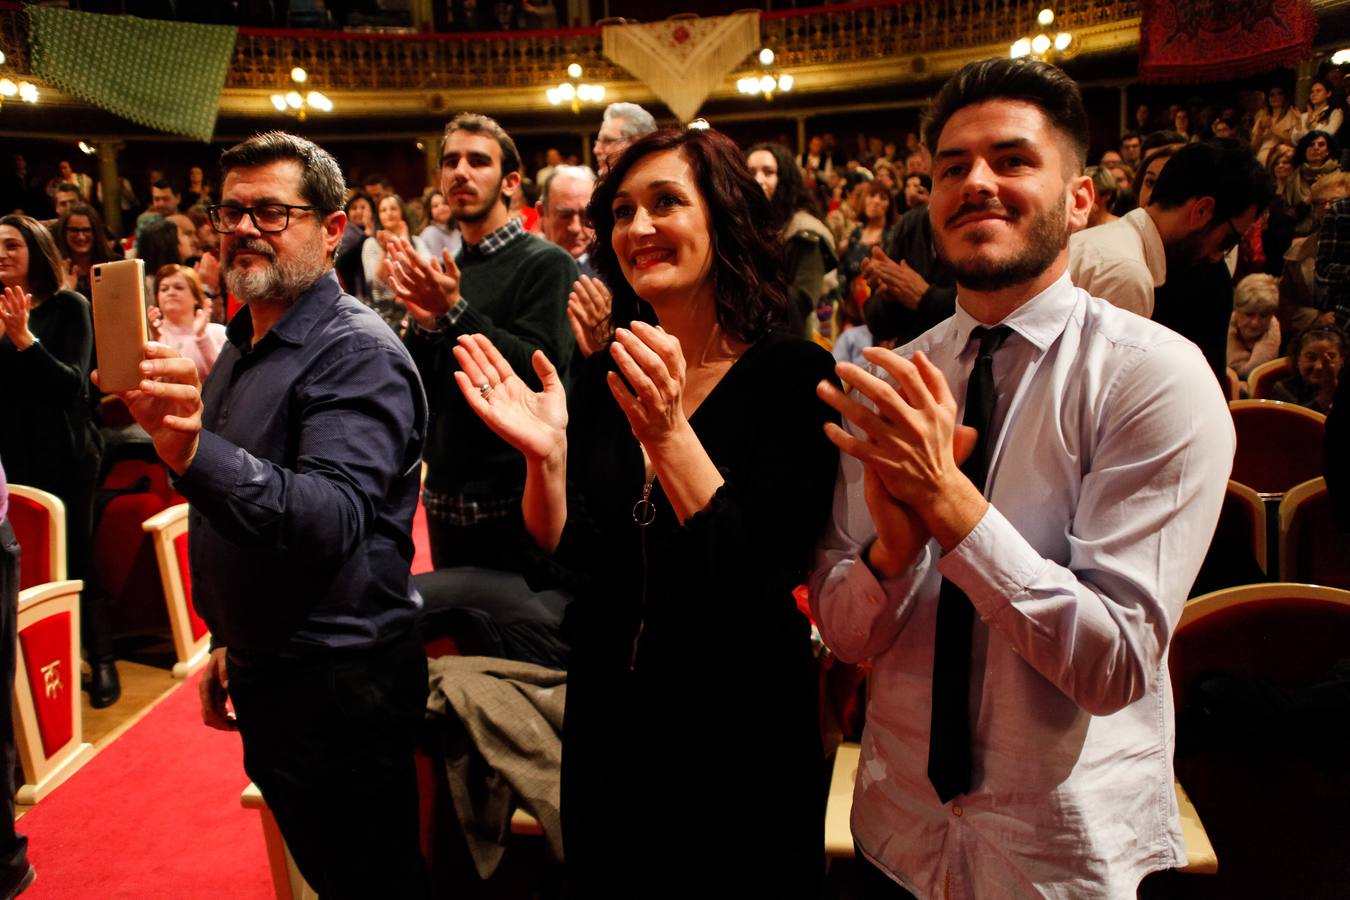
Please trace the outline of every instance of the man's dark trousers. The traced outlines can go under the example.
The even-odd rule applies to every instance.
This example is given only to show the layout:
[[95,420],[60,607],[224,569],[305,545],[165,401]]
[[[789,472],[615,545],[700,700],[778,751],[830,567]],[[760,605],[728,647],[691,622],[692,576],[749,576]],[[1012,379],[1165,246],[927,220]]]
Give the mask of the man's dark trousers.
[[383,647],[348,650],[315,650],[312,656],[289,654],[285,657],[228,652],[229,691],[243,740],[245,770],[261,791],[303,876],[322,898],[426,897],[426,871],[419,849],[418,797],[413,754],[428,695],[427,664],[424,648],[414,631]]

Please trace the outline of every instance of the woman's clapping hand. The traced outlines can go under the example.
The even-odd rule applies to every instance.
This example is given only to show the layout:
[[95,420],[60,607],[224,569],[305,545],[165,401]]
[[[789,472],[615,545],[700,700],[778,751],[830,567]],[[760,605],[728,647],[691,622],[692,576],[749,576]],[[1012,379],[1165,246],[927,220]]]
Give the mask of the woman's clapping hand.
[[635,436],[650,452],[665,440],[680,433],[689,426],[682,406],[687,366],[679,341],[660,327],[635,320],[630,328],[617,328],[610,350],[623,376],[613,372],[608,374],[609,387],[628,420]]
[[568,416],[565,391],[556,369],[541,351],[536,350],[531,360],[542,385],[542,391],[533,391],[513,370],[507,361],[485,335],[462,335],[453,351],[460,368],[453,376],[471,408],[496,433],[531,460],[560,459],[565,453]]

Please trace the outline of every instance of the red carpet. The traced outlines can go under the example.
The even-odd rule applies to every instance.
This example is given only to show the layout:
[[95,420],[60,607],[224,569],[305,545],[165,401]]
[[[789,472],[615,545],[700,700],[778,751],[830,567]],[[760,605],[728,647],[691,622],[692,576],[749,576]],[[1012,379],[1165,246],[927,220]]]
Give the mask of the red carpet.
[[273,896],[258,812],[240,808],[239,797],[248,780],[242,768],[242,752],[237,735],[211,730],[201,724],[197,694],[198,674],[177,688],[151,712],[18,821],[17,829],[30,838],[29,856],[39,876],[24,898],[146,898],[259,900]]
[[[239,797],[247,783],[238,736],[208,729],[200,723],[197,690],[200,673],[177,688],[150,713],[18,821],[17,829],[30,838],[29,854],[39,878],[23,900],[142,898],[260,900],[273,896],[258,812],[240,808]],[[416,549],[412,572],[432,570],[423,508],[419,502],[413,532]]]

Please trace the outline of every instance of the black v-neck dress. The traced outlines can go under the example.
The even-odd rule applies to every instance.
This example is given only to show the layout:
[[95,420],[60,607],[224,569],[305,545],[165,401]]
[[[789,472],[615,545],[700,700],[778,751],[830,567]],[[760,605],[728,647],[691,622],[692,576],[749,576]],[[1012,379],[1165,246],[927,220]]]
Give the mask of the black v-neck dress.
[[642,451],[604,380],[613,363],[606,351],[591,356],[571,395],[569,433],[569,517],[558,551],[545,564],[553,581],[566,583],[575,595],[563,626],[571,645],[563,754],[562,813],[569,894],[574,897],[819,897],[823,867],[824,772],[809,624],[790,594],[805,578],[814,544],[829,515],[838,456],[822,425],[838,418],[814,393],[819,380],[833,377],[834,360],[820,346],[795,338],[772,334],[750,346],[693,414],[690,424],[725,480],[707,508],[680,526],[658,480],[651,492],[656,518],[640,529],[632,514],[645,486]]

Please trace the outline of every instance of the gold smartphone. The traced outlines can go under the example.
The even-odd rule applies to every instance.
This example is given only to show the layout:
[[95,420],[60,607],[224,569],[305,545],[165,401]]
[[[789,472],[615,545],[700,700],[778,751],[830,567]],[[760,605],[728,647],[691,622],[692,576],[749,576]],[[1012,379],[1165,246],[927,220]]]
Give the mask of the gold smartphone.
[[138,258],[100,264],[92,267],[91,286],[96,352],[101,391],[112,393],[136,389],[142,381],[139,365],[144,357],[144,345],[147,339],[147,322],[145,301],[144,262]]

